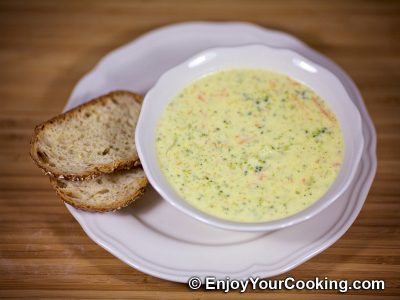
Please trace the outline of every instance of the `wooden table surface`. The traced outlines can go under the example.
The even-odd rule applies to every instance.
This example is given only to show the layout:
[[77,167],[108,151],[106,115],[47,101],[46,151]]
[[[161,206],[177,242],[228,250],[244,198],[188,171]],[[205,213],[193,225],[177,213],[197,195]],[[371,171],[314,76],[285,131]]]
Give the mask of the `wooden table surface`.
[[362,93],[378,133],[378,171],[369,195],[360,215],[346,234],[330,248],[297,268],[276,278],[292,276],[298,279],[307,279],[326,276],[331,279],[385,279],[385,291],[353,291],[341,296],[365,299],[376,296],[399,299],[400,295],[400,221],[400,1],[217,1],[49,1],[0,1],[0,253],[0,297],[19,298],[76,298],[185,299],[189,298],[208,299],[245,297],[279,299],[330,299],[339,296],[336,291],[259,291],[242,294],[235,292],[224,295],[220,292],[192,291],[184,284],[168,282],[142,273],[124,264],[90,240],[51,189],[48,181],[34,165],[28,155],[30,136],[35,125],[55,115],[61,111],[77,81],[96,64],[99,59],[111,50],[132,40],[152,29],[171,23],[196,20],[229,21],[236,20],[253,22],[266,27],[285,31],[296,36],[341,65],[355,81]]

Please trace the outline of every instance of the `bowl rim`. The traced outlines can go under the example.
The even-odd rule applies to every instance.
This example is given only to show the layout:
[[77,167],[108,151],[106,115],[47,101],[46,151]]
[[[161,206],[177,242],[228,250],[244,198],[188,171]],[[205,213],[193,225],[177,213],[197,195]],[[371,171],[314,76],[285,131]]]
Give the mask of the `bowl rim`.
[[[333,203],[336,200],[345,192],[354,178],[358,166],[360,162],[364,146],[364,140],[362,132],[362,119],[359,111],[351,99],[347,91],[337,76],[327,69],[312,60],[306,58],[297,52],[291,49],[279,47],[274,47],[261,44],[246,44],[248,45],[216,47],[209,48],[199,52],[191,56],[187,59],[164,72],[152,87],[146,94],[143,101],[141,110],[135,131],[135,141],[137,150],[142,166],[151,185],[168,203],[184,213],[204,223],[220,228],[229,230],[249,232],[263,232],[276,230],[288,227],[300,223],[313,217]],[[187,202],[181,196],[179,199],[169,196],[164,189],[153,176],[148,164],[146,151],[142,141],[144,130],[148,122],[146,114],[150,108],[149,100],[154,94],[161,82],[167,80],[170,75],[180,69],[185,67],[193,61],[202,56],[212,53],[234,50],[251,49],[251,48],[264,50],[275,51],[293,55],[304,61],[309,62],[318,69],[330,75],[341,87],[346,96],[347,105],[351,106],[353,111],[356,115],[356,120],[352,120],[353,126],[359,134],[360,140],[356,149],[358,151],[353,155],[352,166],[348,178],[338,189],[333,196],[326,198],[322,196],[308,207],[296,213],[277,220],[258,222],[236,222],[216,217],[201,211]],[[157,169],[164,176],[158,162]],[[203,77],[212,72],[202,75]],[[279,73],[289,76],[283,72]],[[155,122],[159,122],[158,118]]]

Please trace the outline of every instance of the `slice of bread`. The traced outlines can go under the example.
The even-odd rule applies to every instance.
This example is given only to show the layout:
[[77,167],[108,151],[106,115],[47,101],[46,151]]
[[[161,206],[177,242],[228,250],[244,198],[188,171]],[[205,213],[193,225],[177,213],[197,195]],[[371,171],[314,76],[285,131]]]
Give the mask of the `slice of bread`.
[[134,93],[126,91],[115,91],[90,101],[56,117],[36,127],[31,142],[31,156],[36,163],[46,174],[54,177],[78,180],[96,177],[105,173],[110,173],[116,170],[127,169],[141,164],[140,163],[135,144],[135,129],[140,110],[143,97]]
[[103,212],[116,210],[126,206],[138,198],[143,194],[148,182],[142,167],[138,167],[127,170],[117,171],[113,173],[102,175],[96,178],[82,181],[72,181],[50,177],[50,181],[59,196],[67,203],[77,208],[89,211]]

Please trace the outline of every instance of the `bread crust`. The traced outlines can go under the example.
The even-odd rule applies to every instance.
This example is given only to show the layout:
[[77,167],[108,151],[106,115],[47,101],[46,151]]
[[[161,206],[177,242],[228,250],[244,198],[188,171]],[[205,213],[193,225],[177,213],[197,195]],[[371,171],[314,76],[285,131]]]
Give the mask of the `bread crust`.
[[37,155],[37,144],[40,133],[44,131],[49,126],[55,123],[73,118],[76,114],[81,112],[90,106],[94,106],[103,103],[116,96],[122,95],[128,95],[134,98],[137,103],[141,104],[143,100],[143,96],[140,95],[133,92],[121,90],[116,90],[84,103],[68,111],[58,115],[43,123],[36,126],[30,142],[30,155],[35,163],[45,174],[55,178],[62,178],[75,181],[92,179],[106,173],[110,173],[114,171],[130,169],[130,168],[140,166],[140,161],[138,155],[133,156],[128,160],[116,160],[108,164],[100,164],[87,171],[79,173],[60,173],[54,168],[42,162]]
[[78,209],[91,212],[106,212],[118,210],[122,208],[127,206],[139,198],[143,195],[148,184],[147,178],[145,177],[138,181],[139,186],[137,190],[132,191],[131,195],[117,200],[107,205],[103,205],[95,206],[97,205],[84,204],[79,202],[65,194],[62,190],[57,184],[58,179],[53,177],[49,177],[50,182],[56,193],[64,202]]

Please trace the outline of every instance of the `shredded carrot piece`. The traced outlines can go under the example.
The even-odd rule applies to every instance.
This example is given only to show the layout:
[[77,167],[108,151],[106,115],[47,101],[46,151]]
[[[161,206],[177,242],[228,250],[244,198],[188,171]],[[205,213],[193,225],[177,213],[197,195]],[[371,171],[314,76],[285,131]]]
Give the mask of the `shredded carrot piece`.
[[269,81],[269,83],[270,87],[275,88],[276,88],[276,86],[277,84],[275,80],[273,80]]
[[240,144],[244,144],[248,142],[248,139],[240,139],[238,143]]
[[334,119],[321,105],[317,100],[317,99],[314,95],[312,98],[313,103],[315,104],[322,114],[324,114],[327,118],[329,120],[333,123],[334,123]]
[[289,78],[289,81],[292,86],[296,87],[300,87],[302,85],[300,83],[296,81]]
[[293,96],[295,97],[292,97],[294,101],[294,104],[300,109],[304,112],[307,119],[310,120],[310,117],[309,112],[307,108],[297,97],[298,96]]

